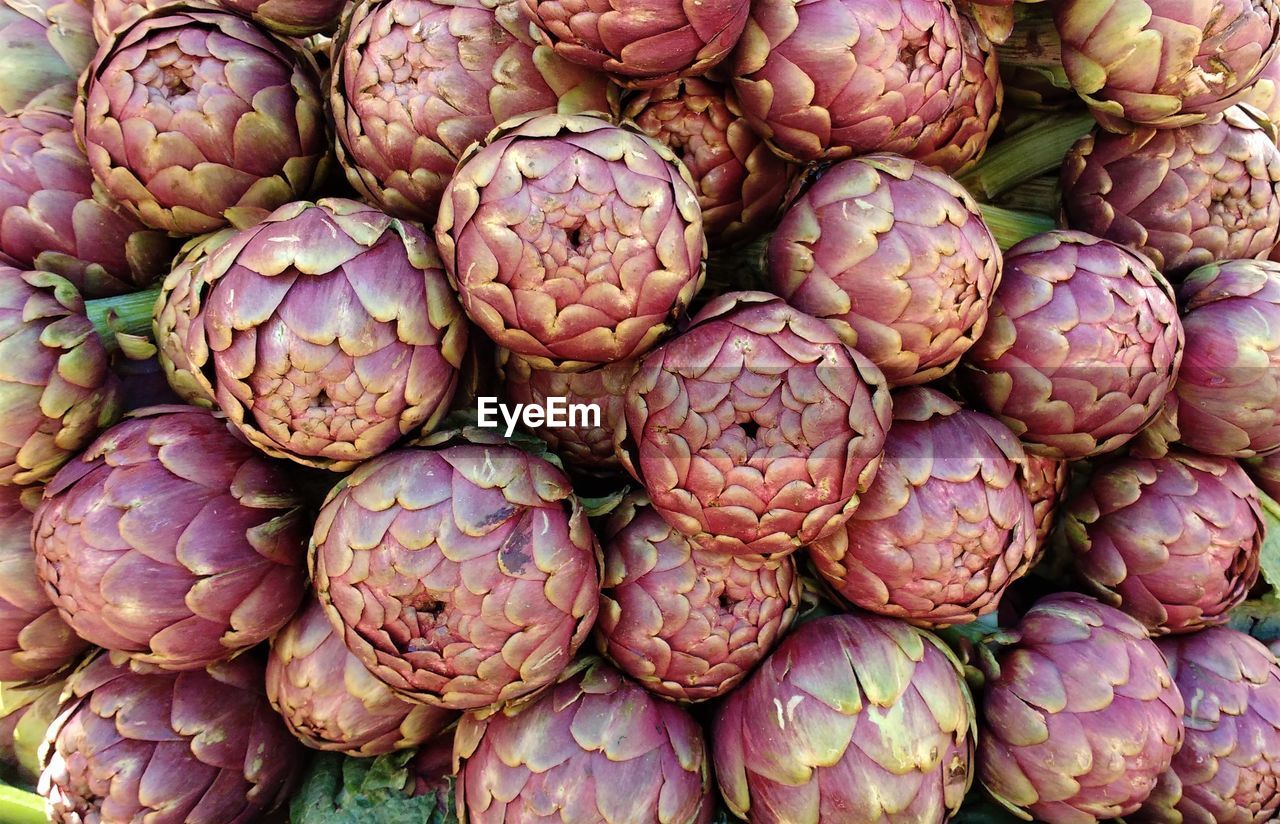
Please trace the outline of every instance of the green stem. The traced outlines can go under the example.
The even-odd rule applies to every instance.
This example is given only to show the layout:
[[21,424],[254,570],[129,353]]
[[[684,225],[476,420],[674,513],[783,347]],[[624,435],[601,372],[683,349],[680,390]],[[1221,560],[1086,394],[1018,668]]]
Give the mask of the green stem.
[[1000,196],[997,205],[1009,209],[1052,215],[1059,214],[1061,207],[1061,196],[1059,178],[1055,175],[1046,175],[1031,180],[1011,189]]
[[1054,170],[1061,166],[1064,157],[1073,144],[1093,128],[1095,121],[1088,113],[1047,115],[1043,120],[992,146],[981,161],[972,169],[959,177],[960,182],[980,199],[989,200],[1024,182]]
[[1061,44],[1049,4],[1029,4],[1019,3],[1016,8],[1016,19],[1013,36],[996,48],[1000,66],[1034,68],[1048,70],[1065,82],[1065,74],[1062,69]]
[[1048,215],[1014,210],[987,204],[982,204],[981,208],[984,220],[1002,250],[1007,250],[1018,243],[1028,238],[1057,228],[1054,219]]
[[154,289],[135,293],[86,301],[86,313],[110,352],[120,348],[115,335],[122,334],[150,337],[154,309],[160,290]]
[[0,785],[0,820],[8,824],[46,824],[45,801],[40,796],[6,785]]

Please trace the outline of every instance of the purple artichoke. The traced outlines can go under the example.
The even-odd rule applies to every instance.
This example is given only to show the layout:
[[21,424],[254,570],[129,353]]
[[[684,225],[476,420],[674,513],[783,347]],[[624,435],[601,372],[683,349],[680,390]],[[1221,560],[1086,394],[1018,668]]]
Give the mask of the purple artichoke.
[[1005,254],[1002,282],[996,292],[985,333],[966,356],[964,377],[977,399],[1021,437],[1031,453],[1072,460],[1119,449],[1157,416],[1176,378],[1183,355],[1184,334],[1169,285],[1144,258],[1113,243],[1079,232],[1053,231],[1022,241]]
[[772,152],[747,123],[730,88],[701,78],[689,78],[631,97],[624,112],[647,134],[670,148],[685,165],[693,178],[703,216],[704,229],[710,242],[732,244],[753,240],[774,225],[797,168]]
[[76,145],[70,115],[48,110],[33,110],[0,117],[0,248],[23,267],[53,272],[69,279],[83,295],[91,298],[130,292],[152,283],[168,270],[174,246],[163,233],[146,229],[97,185],[83,153]]
[[103,653],[69,680],[70,697],[54,724],[40,784],[52,822],[78,824],[82,822],[171,821],[249,824],[285,802],[303,763],[301,751],[263,695],[263,667],[255,657],[246,656],[213,665],[206,670],[175,673],[144,667],[134,670]]
[[1147,797],[1183,742],[1183,699],[1158,648],[1134,618],[1083,595],[1062,592],[1039,600],[1022,618],[1015,630],[1017,640],[1000,654],[998,676],[988,680],[984,694],[978,768],[985,787],[1002,803],[1047,824],[1079,824],[1133,814]]
[[1022,485],[1033,507],[1033,518],[1036,529],[1038,547],[1041,552],[1045,549],[1045,543],[1054,526],[1059,507],[1066,493],[1070,474],[1068,462],[1053,458],[1028,454],[1026,463],[1020,467]]
[[419,228],[352,200],[330,199],[287,204],[256,226],[194,250],[194,258],[167,277],[156,325],[157,339],[178,392],[198,404],[212,398],[249,441],[270,455],[340,472],[385,451],[406,435],[432,428],[447,411],[457,385],[467,339],[467,324],[429,239]]
[[97,46],[92,29],[92,10],[95,3],[90,0],[0,0],[0,104],[0,114],[11,114],[20,110],[47,106],[69,113],[76,99],[76,80],[92,60]]
[[319,601],[311,599],[300,613],[273,638],[266,673],[266,693],[273,707],[282,715],[290,730],[307,746],[320,750],[337,751],[359,756],[371,756],[421,745],[453,722],[455,715],[447,710],[411,703],[395,694],[360,663],[336,634]]
[[1134,123],[1167,128],[1191,125],[1223,110],[1240,97],[1275,53],[1280,35],[1280,4],[1273,0],[1217,0],[1211,3],[1188,4],[1183,0],[1065,0],[1056,7],[1055,21],[1061,40],[1061,61],[1071,84],[1086,101],[1101,124],[1113,131],[1128,131]]
[[0,487],[0,682],[34,682],[44,680],[72,664],[89,647],[61,618],[42,587],[36,573],[36,559],[31,540],[32,515],[30,507],[39,496],[38,490],[23,490],[13,487]]
[[606,563],[597,632],[600,649],[625,673],[656,694],[678,700],[699,701],[718,697],[730,691],[766,656],[795,620],[802,588],[791,557],[772,560],[721,555],[698,548],[663,520],[643,496],[631,496],[610,515],[601,533]]
[[929,382],[949,373],[985,330],[989,302],[1001,277],[1001,254],[994,237],[983,222],[977,202],[954,179],[924,165],[891,155],[871,155],[842,162],[824,173],[815,184],[793,202],[768,246],[768,266],[773,290],[798,309],[832,322],[851,334],[857,348],[879,366],[891,386]]
[[1124,136],[1097,131],[1080,139],[1067,155],[1062,171],[1062,199],[1069,226],[1120,243],[1147,255],[1171,279],[1218,259],[1265,258],[1280,239],[1280,150],[1252,113],[1238,107],[1205,123],[1178,129],[1139,129]]
[[607,824],[624,821],[639,824],[698,824],[711,820],[713,800],[708,755],[701,728],[684,709],[655,697],[625,679],[609,665],[588,659],[535,701],[515,704],[482,721],[474,713],[463,716],[455,740],[455,763],[459,765],[457,791],[459,818],[472,824]]
[[150,227],[187,235],[208,232],[226,225],[251,226],[280,205],[304,197],[327,174],[328,146],[316,66],[299,48],[264,32],[242,16],[196,0],[184,0],[122,27],[104,41],[90,69],[83,76],[75,113],[76,138],[85,147],[94,175],[107,192]]
[[337,157],[346,170],[348,181],[367,198],[393,215],[429,222],[434,219],[444,190],[464,152],[499,124],[525,115],[593,111],[611,113],[616,107],[616,94],[603,76],[574,65],[532,39],[517,0],[449,0],[373,0],[355,5],[336,42],[329,94],[337,136]]
[[129,654],[135,660],[175,670],[195,669],[236,654],[268,638],[291,618],[301,602],[304,585],[304,527],[295,486],[281,470],[234,436],[226,422],[205,410],[175,406],[148,409],[108,430],[53,478],[35,515],[33,532],[38,574],[63,619],[86,641]]
[[985,414],[969,411],[935,390],[917,387],[894,396],[894,421],[884,445],[884,456],[872,483],[845,527],[809,545],[810,556],[818,572],[849,602],[865,610],[928,626],[966,623],[995,610],[1005,588],[1025,573],[1039,548],[1032,504],[1019,479],[1026,458],[1024,449],[1007,427]]
[[535,365],[572,371],[637,356],[653,347],[680,316],[702,284],[705,246],[701,214],[688,172],[665,146],[643,135],[585,116],[546,115],[501,128],[467,152],[446,190],[434,233],[446,268],[472,321],[499,345],[527,358]]
[[976,715],[957,660],[935,636],[896,620],[840,614],[804,623],[790,635],[741,688],[730,694],[718,710],[711,735],[717,779],[726,804],[735,814],[757,824],[940,824],[956,812],[971,784]]
[[761,135],[782,155],[801,161],[836,159],[872,152],[893,152],[953,173],[981,156],[996,124],[1002,103],[1002,88],[993,50],[978,31],[948,0],[760,0],[753,4],[750,20],[729,65],[743,113]]
[[1156,634],[1189,632],[1227,621],[1227,612],[1244,601],[1258,577],[1260,552],[1265,530],[1257,488],[1235,461],[1188,452],[1172,452],[1161,458],[1128,457],[1097,466],[1085,487],[1073,497],[1065,512],[1065,532],[1078,571],[1102,600],[1131,614]]
[[50,479],[60,466],[86,446],[102,428],[114,422],[120,414],[119,383],[110,370],[106,349],[85,312],[85,304],[70,282],[52,273],[20,270],[0,263],[0,359],[7,367],[0,379],[0,409],[4,409],[4,425],[0,430],[0,484],[32,485]]
[[600,578],[599,549],[565,475],[548,462],[513,447],[462,444],[435,451],[412,449],[390,453],[361,465],[331,493],[318,519],[312,541],[311,564],[316,589],[332,621],[353,654],[381,680],[408,699],[451,709],[479,709],[531,694],[554,682],[590,633],[598,609]]
[[1177,399],[1177,426],[1182,444],[1204,453],[1243,458],[1280,449],[1280,309],[1280,262],[1240,260],[1207,265],[1192,272],[1178,289],[1186,338],[1186,353],[1175,391]]
[[650,0],[640,3],[618,0],[591,3],[586,0],[520,0],[523,10],[542,39],[564,59],[610,75],[616,82],[631,88],[655,88],[679,78],[702,75],[726,58],[744,31],[750,6],[749,0],[700,0],[696,4],[675,0]]
[[1275,761],[1280,749],[1280,668],[1266,647],[1248,635],[1226,628],[1213,628],[1197,634],[1160,639],[1157,643],[1182,694],[1188,698],[1184,719],[1187,738],[1142,809],[1126,820],[1141,824],[1177,824],[1181,822],[1204,822],[1208,824],[1253,824],[1272,820],[1280,806],[1280,768]]
[[614,437],[625,467],[644,485],[658,514],[702,549],[740,555],[784,555],[835,531],[850,517],[876,472],[891,417],[891,401],[879,370],[855,350],[844,344],[830,326],[787,305],[778,297],[755,291],[725,294],[707,304],[684,333],[644,358],[627,391],[625,412]]

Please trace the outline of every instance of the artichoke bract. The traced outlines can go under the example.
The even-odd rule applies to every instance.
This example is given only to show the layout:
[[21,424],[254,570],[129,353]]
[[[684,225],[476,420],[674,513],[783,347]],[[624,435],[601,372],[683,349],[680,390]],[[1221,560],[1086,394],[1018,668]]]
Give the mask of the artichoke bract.
[[0,684],[0,765],[12,768],[23,783],[33,786],[37,784],[41,770],[40,750],[47,736],[48,729],[59,713],[61,693],[66,681],[54,681],[30,687],[15,687],[11,684]]
[[701,78],[688,78],[631,97],[624,112],[642,131],[670,147],[687,167],[695,184],[706,234],[710,243],[736,244],[753,240],[774,225],[797,168],[770,150],[744,118],[729,87]]
[[661,518],[641,495],[632,495],[611,514],[600,531],[606,564],[596,636],[601,650],[624,672],[652,692],[677,700],[699,701],[721,696],[735,687],[772,649],[794,621],[800,604],[801,584],[791,557],[772,560],[721,555],[698,548]]
[[730,694],[717,711],[711,735],[716,775],[724,801],[733,813],[756,824],[815,824],[838,821],[847,824],[941,824],[957,811],[973,780],[972,761],[976,730],[973,702],[955,657],[937,637],[899,621],[871,616],[838,615],[810,621],[798,627],[739,689]]
[[10,114],[22,109],[48,106],[60,111],[70,112],[75,102],[77,79],[93,59],[97,47],[92,28],[92,9],[97,4],[89,0],[3,0],[0,4],[0,79],[0,114]]
[[0,406],[4,411],[4,425],[0,432],[0,484],[28,485],[49,480],[62,464],[85,447],[101,430],[119,418],[121,404],[119,382],[110,369],[107,351],[85,312],[85,303],[70,282],[52,273],[16,269],[0,263],[0,362],[5,365],[0,377]]
[[270,455],[340,472],[387,450],[405,435],[432,428],[447,411],[457,386],[467,342],[467,323],[428,236],[415,226],[353,200],[329,199],[286,204],[258,225],[191,251],[192,258],[167,277],[156,316],[156,338],[176,389],[194,403],[214,401],[250,442]]
[[634,357],[652,348],[681,315],[703,283],[706,248],[701,213],[689,173],[669,149],[649,137],[586,115],[544,115],[500,128],[465,154],[444,195],[434,233],[446,268],[472,321],[500,346],[529,358],[535,365],[571,371]]
[[24,490],[13,487],[0,487],[0,682],[21,683],[42,681],[68,667],[89,647],[62,619],[40,583],[36,573],[36,558],[31,541],[32,513],[28,506],[31,496],[38,500],[38,489]]
[[1246,457],[1280,450],[1280,295],[1280,262],[1239,260],[1211,264],[1193,271],[1178,289],[1187,343],[1183,369],[1176,386],[1178,430],[1182,444],[1204,453],[1235,457]]
[[346,0],[219,0],[223,5],[246,15],[264,27],[282,35],[302,37],[334,29],[346,4]]
[[1046,541],[1054,526],[1059,507],[1063,500],[1070,476],[1069,462],[1028,453],[1026,463],[1020,467],[1020,478],[1023,488],[1032,504],[1039,551],[1044,551]]
[[994,611],[1005,588],[1025,573],[1036,554],[1038,544],[1032,504],[1020,481],[1019,472],[1026,459],[1024,449],[1007,427],[985,414],[966,410],[934,389],[916,388],[897,393],[893,400],[894,419],[875,478],[844,527],[808,546],[815,568],[845,599],[861,609],[926,625],[962,624]]
[[842,342],[830,326],[787,305],[781,298],[758,291],[722,295],[704,306],[684,333],[643,358],[627,392],[624,415],[616,427],[615,444],[626,469],[644,485],[657,513],[703,549],[740,555],[785,555],[838,529],[851,515],[876,472],[891,419],[891,401],[880,372],[869,360]]
[[174,248],[164,233],[148,229],[107,195],[95,181],[84,154],[76,144],[70,115],[46,109],[35,109],[0,117],[0,249],[24,267],[53,272],[69,279],[85,297],[91,298],[130,292],[151,284],[167,273]]
[[1064,512],[1066,537],[1078,572],[1102,600],[1124,610],[1157,634],[1189,632],[1226,621],[1228,611],[1243,602],[1258,578],[1261,548],[1265,530],[1257,488],[1236,461],[1175,450],[1162,458],[1125,457],[1096,467],[1086,486],[1073,497]]
[[591,111],[610,113],[617,105],[606,78],[567,61],[530,38],[528,21],[521,16],[517,0],[441,2],[430,0],[373,0],[355,5],[336,40],[329,92],[337,140],[337,155],[352,186],[389,213],[430,223],[434,219],[444,190],[464,152],[503,122],[526,115]]
[[418,746],[439,733],[455,719],[455,714],[447,710],[406,701],[377,679],[348,650],[336,633],[319,601],[311,598],[301,612],[272,639],[266,672],[266,693],[273,707],[281,714],[290,730],[308,747],[365,757]]
[[265,32],[240,15],[196,0],[175,3],[123,27],[104,40],[89,70],[83,76],[75,112],[76,135],[87,154],[93,174],[106,191],[149,227],[187,235],[211,231],[227,225],[253,225],[282,204],[305,197],[327,172],[328,144],[316,65],[301,49]]
[[1005,253],[1002,281],[996,292],[984,335],[965,357],[962,377],[976,398],[1021,438],[1030,453],[1073,460],[1114,450],[1124,445],[1159,414],[1183,359],[1184,334],[1170,286],[1145,258],[1116,244],[1080,232],[1052,231],[1024,240]]
[[1146,824],[1180,824],[1184,822],[1259,822],[1271,820],[1280,805],[1280,770],[1274,760],[1280,749],[1280,668],[1269,650],[1250,636],[1221,626],[1191,635],[1164,638],[1157,641],[1181,693],[1189,698],[1184,715],[1186,740],[1143,807],[1125,820]]
[[591,421],[568,420],[566,426],[542,426],[532,429],[532,433],[543,440],[566,465],[580,473],[599,475],[623,470],[614,448],[614,430],[623,413],[625,393],[637,367],[635,361],[621,361],[580,372],[565,372],[539,368],[520,356],[505,352],[500,352],[503,394],[510,403],[550,408],[551,399],[562,399],[566,405],[594,405],[600,412],[599,426],[593,426]]
[[93,9],[92,24],[94,34],[99,44],[106,40],[117,30],[147,15],[154,10],[163,6],[172,5],[182,0],[93,0]]
[[541,821],[569,824],[606,824],[625,821],[640,824],[694,824],[711,820],[713,801],[707,749],[700,726],[683,708],[648,694],[605,663],[588,660],[533,702],[518,704],[482,721],[470,713],[460,722],[455,740],[454,759],[459,765],[457,789],[459,818],[472,824],[534,824]]
[[1143,128],[1124,135],[1097,131],[1080,139],[1067,155],[1062,168],[1062,200],[1068,226],[1123,244],[1148,256],[1167,277],[1176,278],[1201,265],[1224,259],[1265,258],[1280,239],[1280,153],[1270,133],[1243,107],[1235,107],[1209,121],[1178,129]]
[[701,0],[695,4],[675,0],[607,0],[593,3],[586,0],[520,0],[521,6],[541,38],[566,60],[610,75],[617,83],[634,88],[652,88],[682,77],[702,75],[726,58],[744,30],[750,5],[749,0]]
[[1254,106],[1264,113],[1273,125],[1280,126],[1280,52],[1263,70],[1253,84],[1249,86],[1239,103]]
[[195,669],[232,656],[267,639],[290,619],[302,601],[305,578],[305,528],[295,487],[285,473],[235,436],[225,421],[209,412],[182,405],[144,410],[107,431],[49,482],[36,512],[33,533],[39,577],[64,620],[84,639],[142,662],[176,670]]
[[104,653],[68,680],[69,697],[52,728],[40,784],[51,822],[171,820],[225,824],[249,824],[285,802],[303,764],[302,749],[270,707],[263,692],[263,666],[254,656],[245,656],[200,670],[175,674],[144,666],[137,671]]
[[727,63],[743,113],[759,133],[783,156],[804,162],[820,159],[836,159],[872,152],[893,152],[953,173],[981,156],[998,120],[1003,93],[994,53],[975,27],[947,0],[758,0],[733,56]]
[[852,334],[857,349],[876,363],[892,386],[929,382],[948,374],[985,330],[990,300],[1000,280],[1001,254],[996,241],[983,221],[976,201],[952,178],[922,164],[891,155],[870,155],[841,162],[824,173],[810,188],[793,201],[768,246],[768,267],[773,290],[800,310],[829,321]]
[[1011,808],[1050,824],[1080,824],[1127,815],[1139,809],[1183,742],[1184,701],[1158,648],[1138,620],[1084,595],[1061,593],[1042,598],[1024,615],[1014,631],[1017,640],[999,655],[999,676],[986,681],[978,754],[981,780],[994,797]]
[[1169,128],[1196,123],[1227,108],[1257,76],[1276,52],[1280,30],[1280,4],[1273,0],[1221,0],[1213,3],[1188,5],[1184,0],[1066,0],[1056,6],[1055,23],[1061,39],[1061,62],[1071,83],[1102,125],[1116,132],[1128,131],[1134,123]]
[[361,465],[331,493],[316,522],[310,559],[315,587],[332,623],[353,654],[381,680],[411,700],[451,709],[475,710],[528,695],[553,683],[589,635],[598,611],[600,580],[599,548],[565,475],[545,460],[512,447],[462,444],[434,451],[411,449],[393,452]]

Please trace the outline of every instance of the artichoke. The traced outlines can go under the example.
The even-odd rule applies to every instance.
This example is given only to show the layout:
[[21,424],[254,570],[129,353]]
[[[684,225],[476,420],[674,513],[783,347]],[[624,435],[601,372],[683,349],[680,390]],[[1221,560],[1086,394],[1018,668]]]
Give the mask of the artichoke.
[[1017,640],[1000,654],[998,676],[986,681],[978,755],[981,780],[996,799],[1027,817],[1050,824],[1080,824],[1132,814],[1148,796],[1183,742],[1183,699],[1158,648],[1135,618],[1083,595],[1062,592],[1039,600],[1022,618],[1013,634]]
[[635,361],[620,361],[583,372],[563,372],[536,367],[520,355],[501,352],[502,391],[508,402],[548,408],[550,399],[563,399],[566,405],[588,404],[600,409],[600,426],[592,426],[590,421],[570,421],[568,426],[541,426],[531,431],[545,442],[563,462],[577,472],[592,475],[608,474],[622,468],[613,445],[614,430],[623,413],[625,393],[637,367]]
[[1243,458],[1280,449],[1280,311],[1280,262],[1242,260],[1210,264],[1192,272],[1178,290],[1187,342],[1186,355],[1175,390],[1177,401],[1176,421],[1182,444],[1204,453]]
[[0,682],[35,682],[44,680],[72,664],[89,646],[63,621],[41,585],[36,573],[36,558],[31,542],[32,508],[39,495],[37,490],[23,490],[13,487],[0,487]]
[[403,700],[376,678],[351,654],[330,623],[320,602],[312,598],[297,616],[273,638],[266,673],[266,693],[273,707],[282,715],[291,732],[309,747],[361,756],[377,755],[422,744],[454,721],[453,712]]
[[270,637],[296,613],[304,590],[304,527],[295,486],[283,472],[233,435],[226,422],[211,413],[190,407],[172,406],[142,411],[107,431],[48,483],[33,526],[37,573],[64,620],[85,640],[129,655],[138,661],[176,670],[195,669],[236,654]]
[[472,321],[499,345],[528,358],[535,365],[572,371],[636,356],[653,347],[685,309],[704,281],[705,243],[701,215],[689,173],[668,148],[650,138],[587,116],[543,115],[498,130],[468,151],[446,189],[434,232],[446,268]]
[[731,245],[753,240],[761,233],[773,227],[797,168],[772,152],[747,123],[729,87],[701,78],[688,78],[631,97],[624,112],[644,132],[670,148],[687,167],[695,183],[705,231],[710,243]]
[[327,174],[328,144],[316,68],[310,57],[295,46],[266,33],[241,16],[196,0],[176,3],[119,29],[102,44],[92,66],[83,76],[75,113],[76,136],[86,151],[93,174],[108,193],[150,227],[187,235],[211,231],[226,225],[251,226],[278,206],[305,196]]
[[1029,452],[1050,457],[1072,459],[1105,453],[1121,447],[1158,415],[1176,377],[1183,355],[1184,336],[1170,286],[1143,256],[1081,232],[1053,231],[1024,240],[1005,253],[1003,274],[984,335],[965,357],[964,379],[976,398],[1021,437]]
[[642,3],[620,0],[591,3],[584,0],[520,0],[522,8],[542,40],[568,61],[608,74],[621,85],[633,88],[655,88],[679,78],[702,75],[726,58],[743,32],[751,3],[747,0],[700,0],[694,4],[673,0],[648,0]]
[[451,709],[478,709],[528,695],[553,683],[588,636],[598,611],[600,576],[599,548],[565,475],[545,460],[511,447],[462,444],[435,451],[412,449],[390,453],[361,465],[331,493],[318,518],[312,540],[310,562],[316,588],[331,621],[353,654],[382,681],[410,700]]
[[297,202],[283,206],[258,225],[194,250],[195,259],[167,277],[156,321],[156,337],[178,393],[197,403],[212,398],[250,442],[271,455],[341,472],[385,451],[407,434],[433,427],[447,410],[456,388],[467,340],[467,324],[428,237],[415,226],[354,201],[328,198],[317,203]]
[[976,714],[958,662],[944,644],[932,635],[898,621],[870,616],[838,615],[810,621],[794,631],[747,681],[721,704],[712,731],[715,771],[724,800],[731,811],[755,824],[881,824],[940,824],[956,812],[971,784]]
[[915,387],[894,396],[894,419],[875,478],[844,528],[808,546],[815,568],[843,597],[858,608],[928,626],[966,623],[995,610],[1006,587],[1025,573],[1039,548],[1033,510],[1019,477],[1026,460],[1024,449],[1007,427],[985,414],[969,411],[935,390]]
[[329,95],[337,139],[336,152],[350,182],[362,195],[393,215],[429,222],[434,220],[445,187],[465,150],[501,123],[524,115],[589,111],[612,112],[617,103],[606,78],[558,57],[550,48],[536,45],[514,0],[448,0],[371,0],[355,5],[336,40]]
[[768,266],[773,290],[800,310],[832,322],[852,336],[859,351],[876,363],[892,386],[929,382],[949,373],[984,331],[990,300],[1001,278],[1001,253],[974,200],[959,183],[935,169],[892,155],[870,155],[837,163],[792,203],[768,246]]
[[719,697],[734,688],[761,659],[765,657],[794,621],[800,603],[801,585],[791,557],[772,560],[716,554],[698,548],[663,520],[641,495],[627,497],[606,521],[601,534],[606,565],[596,634],[601,651],[628,675],[655,694],[678,700],[699,701]]
[[1211,824],[1249,824],[1271,820],[1280,808],[1280,770],[1275,761],[1280,749],[1280,668],[1266,647],[1244,633],[1221,627],[1190,635],[1165,638],[1157,642],[1183,695],[1189,697],[1184,716],[1186,735],[1184,744],[1142,808],[1126,820],[1141,824],[1178,824],[1188,822]]
[[147,229],[104,192],[94,179],[85,156],[76,145],[70,115],[48,110],[33,110],[0,117],[0,248],[23,267],[53,272],[68,279],[88,298],[125,293],[148,285],[167,272],[174,248],[163,233]]
[[1069,463],[1062,460],[1036,455],[1028,454],[1026,463],[1020,466],[1020,481],[1032,505],[1038,546],[1041,553],[1045,548],[1045,543],[1054,526],[1059,507],[1065,495],[1070,476]]
[[1080,139],[1067,155],[1062,172],[1062,201],[1069,226],[1125,245],[1148,256],[1167,277],[1176,278],[1201,265],[1224,259],[1265,258],[1280,239],[1280,150],[1252,112],[1238,106],[1204,123],[1177,129],[1142,128],[1124,136],[1096,131]]
[[346,4],[346,0],[219,0],[227,8],[243,13],[264,27],[279,34],[296,37],[302,37],[334,29]]
[[52,273],[20,270],[0,263],[0,360],[6,371],[0,375],[0,409],[4,409],[4,425],[0,432],[0,484],[33,484],[49,480],[61,465],[86,446],[102,428],[114,422],[120,413],[119,382],[110,370],[107,353],[85,311],[85,304],[70,282]]
[[263,693],[263,664],[247,655],[200,670],[172,674],[146,666],[132,669],[104,653],[73,675],[68,684],[69,699],[52,727],[39,788],[46,798],[51,822],[185,821],[248,824],[266,812],[281,806],[291,791],[302,763],[300,748],[271,709]]
[[753,127],[783,156],[804,162],[820,159],[837,159],[872,152],[894,152],[953,173],[981,156],[996,124],[1002,103],[1002,89],[994,53],[974,25],[946,0],[761,0],[755,2],[744,34],[728,65],[742,110]]
[[891,418],[891,401],[879,370],[861,354],[844,344],[830,326],[787,305],[778,297],[757,291],[723,294],[706,305],[683,334],[643,358],[627,392],[624,417],[617,424],[614,441],[626,469],[644,485],[656,510],[666,521],[704,550],[742,555],[785,555],[838,529],[850,516],[876,473]]
[[[1273,0],[1225,0],[1189,5],[1183,0],[1065,0],[1056,7],[1055,22],[1061,41],[1061,62],[1074,89],[1089,104],[1100,124],[1113,131],[1128,131],[1134,123],[1166,128],[1187,126],[1222,111],[1238,98],[1275,54],[1280,33],[1280,4]],[[1125,189],[1133,186],[1132,180],[1124,180]]]
[[0,0],[0,105],[0,114],[10,114],[22,109],[46,106],[69,113],[76,99],[76,80],[93,59],[97,45],[92,30],[92,11],[94,4],[91,0]]
[[535,701],[513,705],[482,721],[471,713],[460,722],[455,741],[455,764],[459,764],[457,790],[459,818],[472,824],[608,824],[625,821],[637,824],[691,824],[710,820],[713,804],[706,747],[700,727],[684,709],[646,693],[606,664],[587,660]]

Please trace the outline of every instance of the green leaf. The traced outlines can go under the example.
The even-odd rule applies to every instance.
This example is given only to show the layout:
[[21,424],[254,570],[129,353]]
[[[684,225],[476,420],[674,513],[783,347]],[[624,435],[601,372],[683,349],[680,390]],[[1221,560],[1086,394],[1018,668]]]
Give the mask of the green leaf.
[[1230,627],[1250,635],[1275,649],[1280,648],[1280,600],[1274,592],[1259,599],[1247,601],[1231,611],[1229,619]]
[[1262,577],[1273,590],[1280,589],[1280,505],[1268,496],[1260,492],[1266,536],[1261,551],[1261,567]]
[[587,516],[591,518],[598,518],[612,513],[626,496],[630,488],[626,486],[602,496],[587,496],[577,495],[579,502]]
[[290,824],[459,824],[453,806],[453,792],[451,787],[446,802],[442,804],[435,794],[411,797],[414,781],[406,766],[416,753],[411,750],[372,758],[352,758],[330,753],[318,754],[290,808]]

